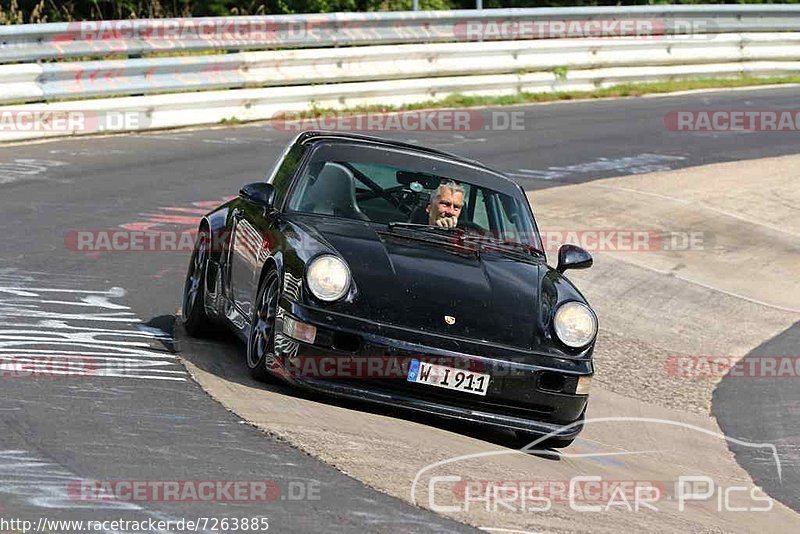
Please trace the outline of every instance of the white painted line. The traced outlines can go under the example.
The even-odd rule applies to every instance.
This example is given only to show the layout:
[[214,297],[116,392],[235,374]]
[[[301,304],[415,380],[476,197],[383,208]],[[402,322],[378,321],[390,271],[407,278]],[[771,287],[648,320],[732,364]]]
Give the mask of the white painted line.
[[588,183],[589,186],[607,189],[629,192],[659,198],[681,204],[697,206],[704,209],[729,217],[741,220],[750,224],[760,226],[778,232],[800,237],[798,233],[767,223],[746,217],[720,209],[703,202],[697,202],[652,192],[619,186],[614,186],[606,184]]
[[[0,318],[23,317],[28,321],[18,319],[0,328],[0,377],[48,375],[59,376],[110,377],[185,381],[188,374],[178,363],[178,355],[153,349],[154,340],[170,340],[170,336],[163,331],[142,325],[140,320],[127,305],[110,301],[126,294],[124,289],[115,286],[105,291],[44,287],[28,287],[19,284],[9,287],[0,287]],[[76,308],[92,308],[111,311],[96,313],[59,313],[52,311],[53,306],[61,309],[65,306],[72,308],[66,311],[77,312]],[[123,322],[128,324],[120,328],[97,328],[86,325],[97,321]],[[50,300],[41,298],[41,294],[55,294],[71,300]],[[35,284],[37,277],[26,277],[26,281]],[[76,362],[79,366],[85,359],[85,368],[76,368]]]
[[3,326],[8,327],[22,328],[41,327],[56,330],[85,331],[93,332],[98,335],[112,335],[126,337],[139,337],[163,340],[172,340],[171,336],[164,332],[155,328],[143,327],[136,331],[126,330],[118,330],[73,326],[61,321],[54,321],[44,320],[32,323],[4,323]]
[[[144,351],[136,349],[120,349],[121,352],[94,352],[45,349],[22,349],[14,347],[8,348],[0,347],[0,358],[2,358],[4,353],[12,354],[21,353],[30,354],[57,355],[73,355],[87,358],[109,356],[107,357],[122,356],[135,356],[139,358],[156,358],[173,359],[177,360],[179,357],[175,354],[152,351]],[[63,343],[68,346],[75,346],[75,343]],[[55,345],[61,343],[46,343],[49,345]]]
[[142,321],[132,313],[128,312],[124,312],[104,314],[74,314],[58,313],[36,310],[18,310],[14,308],[0,306],[0,318],[13,317],[32,317],[54,319],[79,320],[91,321],[110,322],[139,323]]
[[645,265],[626,262],[629,265],[642,268],[646,270],[674,278],[735,298],[765,307],[796,314],[800,314],[800,309],[794,308],[790,308],[773,304],[723,289],[695,280],[679,275],[672,271],[666,271]]
[[[0,341],[0,346],[7,346],[17,344],[16,342],[49,343],[56,342],[60,344],[92,344],[102,347],[106,345],[130,347],[135,347],[146,349],[151,346],[145,342],[124,342],[117,340],[100,340],[81,334],[77,335],[81,337],[74,337],[69,335],[43,331],[11,331],[7,332],[10,335],[1,335],[7,333],[0,330]],[[6,343],[6,341],[10,341],[15,343]]]
[[63,293],[75,293],[91,295],[102,295],[114,298],[120,298],[126,295],[125,289],[118,287],[113,287],[108,290],[96,291],[98,290],[68,289],[32,287],[0,287],[0,292],[10,292],[19,296],[34,297],[38,296],[38,293],[46,292]]

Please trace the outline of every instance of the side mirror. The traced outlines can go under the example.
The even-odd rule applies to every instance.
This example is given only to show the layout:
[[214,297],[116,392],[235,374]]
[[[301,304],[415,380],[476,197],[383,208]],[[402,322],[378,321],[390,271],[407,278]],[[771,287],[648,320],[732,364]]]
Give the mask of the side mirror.
[[569,244],[565,244],[560,247],[558,253],[558,265],[556,270],[561,274],[568,269],[585,269],[591,267],[593,263],[593,259],[590,253],[578,246]]
[[266,208],[271,208],[274,200],[275,190],[272,185],[264,182],[256,182],[244,186],[240,189],[239,196],[248,201],[258,206]]

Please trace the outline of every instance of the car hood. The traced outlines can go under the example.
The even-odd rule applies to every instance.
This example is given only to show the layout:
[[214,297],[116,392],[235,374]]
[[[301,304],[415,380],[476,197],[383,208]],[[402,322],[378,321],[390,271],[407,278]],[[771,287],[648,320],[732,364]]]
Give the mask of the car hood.
[[341,303],[349,314],[384,323],[440,334],[528,349],[541,340],[542,320],[539,313],[539,283],[542,270],[546,270],[543,260],[535,257],[523,258],[491,252],[472,253],[446,244],[418,241],[404,237],[409,231],[392,233],[359,221],[315,220],[313,227],[305,227],[334,249],[349,265],[357,291],[351,302]]

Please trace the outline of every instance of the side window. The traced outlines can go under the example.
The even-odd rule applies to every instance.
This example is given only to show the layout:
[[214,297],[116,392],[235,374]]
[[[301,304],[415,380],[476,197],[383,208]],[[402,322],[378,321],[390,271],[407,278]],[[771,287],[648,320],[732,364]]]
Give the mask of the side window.
[[306,147],[298,144],[293,144],[286,152],[282,161],[278,161],[267,180],[270,183],[275,187],[275,206],[278,207],[282,205],[291,184],[292,178],[297,167],[303,156]]
[[499,213],[502,223],[503,228],[508,231],[508,230],[512,230],[512,231],[517,229],[516,223],[512,220],[512,216],[515,220],[517,216],[513,213],[509,213],[508,207],[508,202],[503,202],[503,197],[501,196],[499,197],[500,201],[499,206],[500,206]]
[[477,192],[476,196],[472,222],[479,226],[484,230],[489,230],[490,226],[487,208],[486,205],[486,198],[484,195],[484,190],[481,188],[476,188]]
[[[400,185],[397,181],[396,177],[397,169],[393,167],[384,165],[364,163],[352,163],[353,166],[373,181],[384,189],[394,188]],[[365,187],[362,183],[361,187]]]
[[520,242],[534,243],[536,241],[533,229],[527,222],[528,219],[522,215],[524,209],[517,200],[510,196],[502,194],[498,194],[496,204],[498,208],[498,213],[504,234],[503,238],[509,240]]

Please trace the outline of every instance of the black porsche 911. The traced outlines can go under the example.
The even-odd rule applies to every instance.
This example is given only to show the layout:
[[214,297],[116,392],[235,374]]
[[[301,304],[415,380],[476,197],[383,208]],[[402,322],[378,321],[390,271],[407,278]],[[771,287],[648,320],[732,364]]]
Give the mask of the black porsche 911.
[[582,295],[563,274],[566,269],[592,266],[590,253],[569,244],[559,248],[557,269],[548,266],[532,211],[522,188],[504,175],[477,162],[440,151],[374,137],[330,132],[304,132],[289,144],[264,181],[244,186],[237,197],[202,218],[186,281],[182,310],[185,328],[191,336],[204,336],[217,324],[227,325],[247,344],[247,366],[260,380],[274,377],[324,393],[420,411],[452,419],[515,430],[525,438],[549,435],[547,447],[567,446],[581,431],[592,374],[597,318]]

